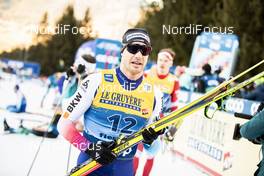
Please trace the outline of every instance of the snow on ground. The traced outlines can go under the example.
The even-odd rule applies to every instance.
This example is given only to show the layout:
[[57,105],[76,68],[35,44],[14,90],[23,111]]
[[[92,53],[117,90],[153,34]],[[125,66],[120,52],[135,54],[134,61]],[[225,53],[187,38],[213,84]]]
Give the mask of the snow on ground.
[[[1,148],[0,153],[0,175],[7,176],[26,176],[42,138],[31,135],[9,134],[2,134],[0,137],[0,144]],[[42,145],[39,153],[30,175],[33,176],[48,176],[46,175],[55,176],[61,176],[65,175],[66,171],[68,156],[69,145],[62,137],[57,139],[45,139]],[[77,155],[78,151],[73,149],[72,151],[70,168],[74,166],[74,161]]]
[[[160,176],[164,175],[169,176],[208,176],[207,174],[203,173],[194,166],[181,158],[174,155],[173,155],[171,151],[167,151],[163,152],[160,151],[155,158],[153,168],[150,174],[152,176]],[[146,160],[146,154],[143,154],[139,165],[139,170],[136,176],[142,176],[142,175],[144,164]]]
[[[4,134],[1,125],[0,130],[0,144],[1,148],[0,153],[0,175],[7,176],[26,176],[42,138],[33,135],[13,134]],[[41,148],[35,163],[31,171],[30,176],[62,176],[66,174],[67,168],[67,164],[70,145],[61,137],[56,138],[58,139],[49,139],[45,138],[44,142],[42,143]],[[154,166],[150,176],[160,176],[165,174],[167,176],[207,176],[202,173],[191,164],[171,154],[172,153],[168,151],[164,153],[161,152],[156,156]],[[69,168],[74,168],[76,160],[79,152],[75,148],[71,146],[70,163]],[[140,162],[138,176],[142,175],[143,164],[145,160],[145,155],[143,155]],[[2,122],[1,118],[0,122]]]
[[41,101],[43,97],[47,91],[47,87],[44,82],[43,82],[39,79],[26,79],[22,81],[18,79],[13,75],[5,75],[4,79],[0,79],[0,108],[5,108],[9,105],[11,104],[15,104],[16,100],[15,102],[16,97],[14,91],[14,87],[17,83],[20,87],[21,92],[22,91],[26,98],[27,102],[27,106],[26,111],[34,113],[45,114],[49,116],[52,116],[53,112],[52,107],[52,103],[56,94],[56,89],[52,88],[49,92],[44,100],[43,104],[43,108],[40,108]]

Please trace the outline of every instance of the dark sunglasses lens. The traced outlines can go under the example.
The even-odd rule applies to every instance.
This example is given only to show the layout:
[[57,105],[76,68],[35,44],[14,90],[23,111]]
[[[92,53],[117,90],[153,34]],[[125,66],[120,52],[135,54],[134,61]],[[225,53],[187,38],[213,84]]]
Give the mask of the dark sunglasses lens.
[[141,50],[142,52],[143,57],[144,56],[149,55],[151,51],[151,47],[143,46],[145,47]]
[[136,54],[138,51],[139,50],[138,45],[129,45],[128,44],[127,49],[131,54]]
[[141,45],[129,45],[128,44],[127,49],[130,53],[135,54],[139,51],[141,52],[143,56],[149,55],[151,51],[151,47],[149,47]]

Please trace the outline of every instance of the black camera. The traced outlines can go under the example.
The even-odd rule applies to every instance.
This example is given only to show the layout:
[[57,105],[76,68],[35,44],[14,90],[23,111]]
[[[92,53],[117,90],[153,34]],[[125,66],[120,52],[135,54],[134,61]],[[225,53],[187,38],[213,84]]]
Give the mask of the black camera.
[[[240,126],[240,124],[236,124],[234,130],[233,136],[233,140],[238,140],[242,137],[240,133],[241,124]],[[250,120],[250,119],[254,116],[245,114],[239,113],[234,113],[234,116],[237,117]],[[264,135],[261,136],[256,138],[257,139],[249,140],[249,141],[255,144],[259,144],[258,145],[262,143],[260,142],[264,140]],[[257,110],[256,114],[260,112],[264,107],[264,103],[262,102],[261,102]]]
[[237,140],[241,139],[242,135],[241,137],[240,131],[241,125],[240,124],[236,124],[234,130],[233,136],[233,140]]

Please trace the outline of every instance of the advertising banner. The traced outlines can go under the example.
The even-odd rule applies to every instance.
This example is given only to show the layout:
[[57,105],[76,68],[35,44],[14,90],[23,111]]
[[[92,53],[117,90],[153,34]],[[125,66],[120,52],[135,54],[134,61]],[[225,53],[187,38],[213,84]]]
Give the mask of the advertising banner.
[[119,65],[120,59],[120,53],[122,45],[121,44],[119,41],[115,40],[105,39],[99,38],[95,40],[96,66],[97,69],[110,69],[115,67]]
[[212,68],[212,72],[216,71],[214,70],[222,69],[220,76],[225,78],[228,79],[232,74],[233,73],[236,62],[238,49],[239,45],[237,36],[233,34],[226,34],[214,33],[204,32],[196,38],[196,39],[191,58],[189,67],[192,68],[201,68],[204,64],[208,63],[210,64]]

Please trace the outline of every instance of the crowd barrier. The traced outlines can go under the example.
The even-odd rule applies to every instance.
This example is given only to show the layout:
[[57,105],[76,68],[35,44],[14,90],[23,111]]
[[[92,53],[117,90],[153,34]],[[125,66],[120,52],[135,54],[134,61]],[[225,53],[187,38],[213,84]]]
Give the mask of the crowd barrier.
[[[174,142],[172,152],[179,157],[190,162],[209,175],[218,176],[247,176],[252,175],[257,168],[257,165],[260,160],[260,145],[256,145],[242,138],[239,140],[234,140],[233,137],[234,130],[237,123],[242,124],[248,121],[245,119],[234,117],[234,112],[237,112],[249,115],[253,115],[256,111],[259,104],[258,102],[235,98],[229,98],[224,103],[226,108],[222,111],[217,111],[212,119],[208,119],[204,117],[204,111],[201,110],[193,114],[185,119],[184,122],[176,134]],[[192,94],[190,97],[190,101],[197,98],[202,95],[196,94]],[[181,92],[181,97],[186,97],[186,92]]]

